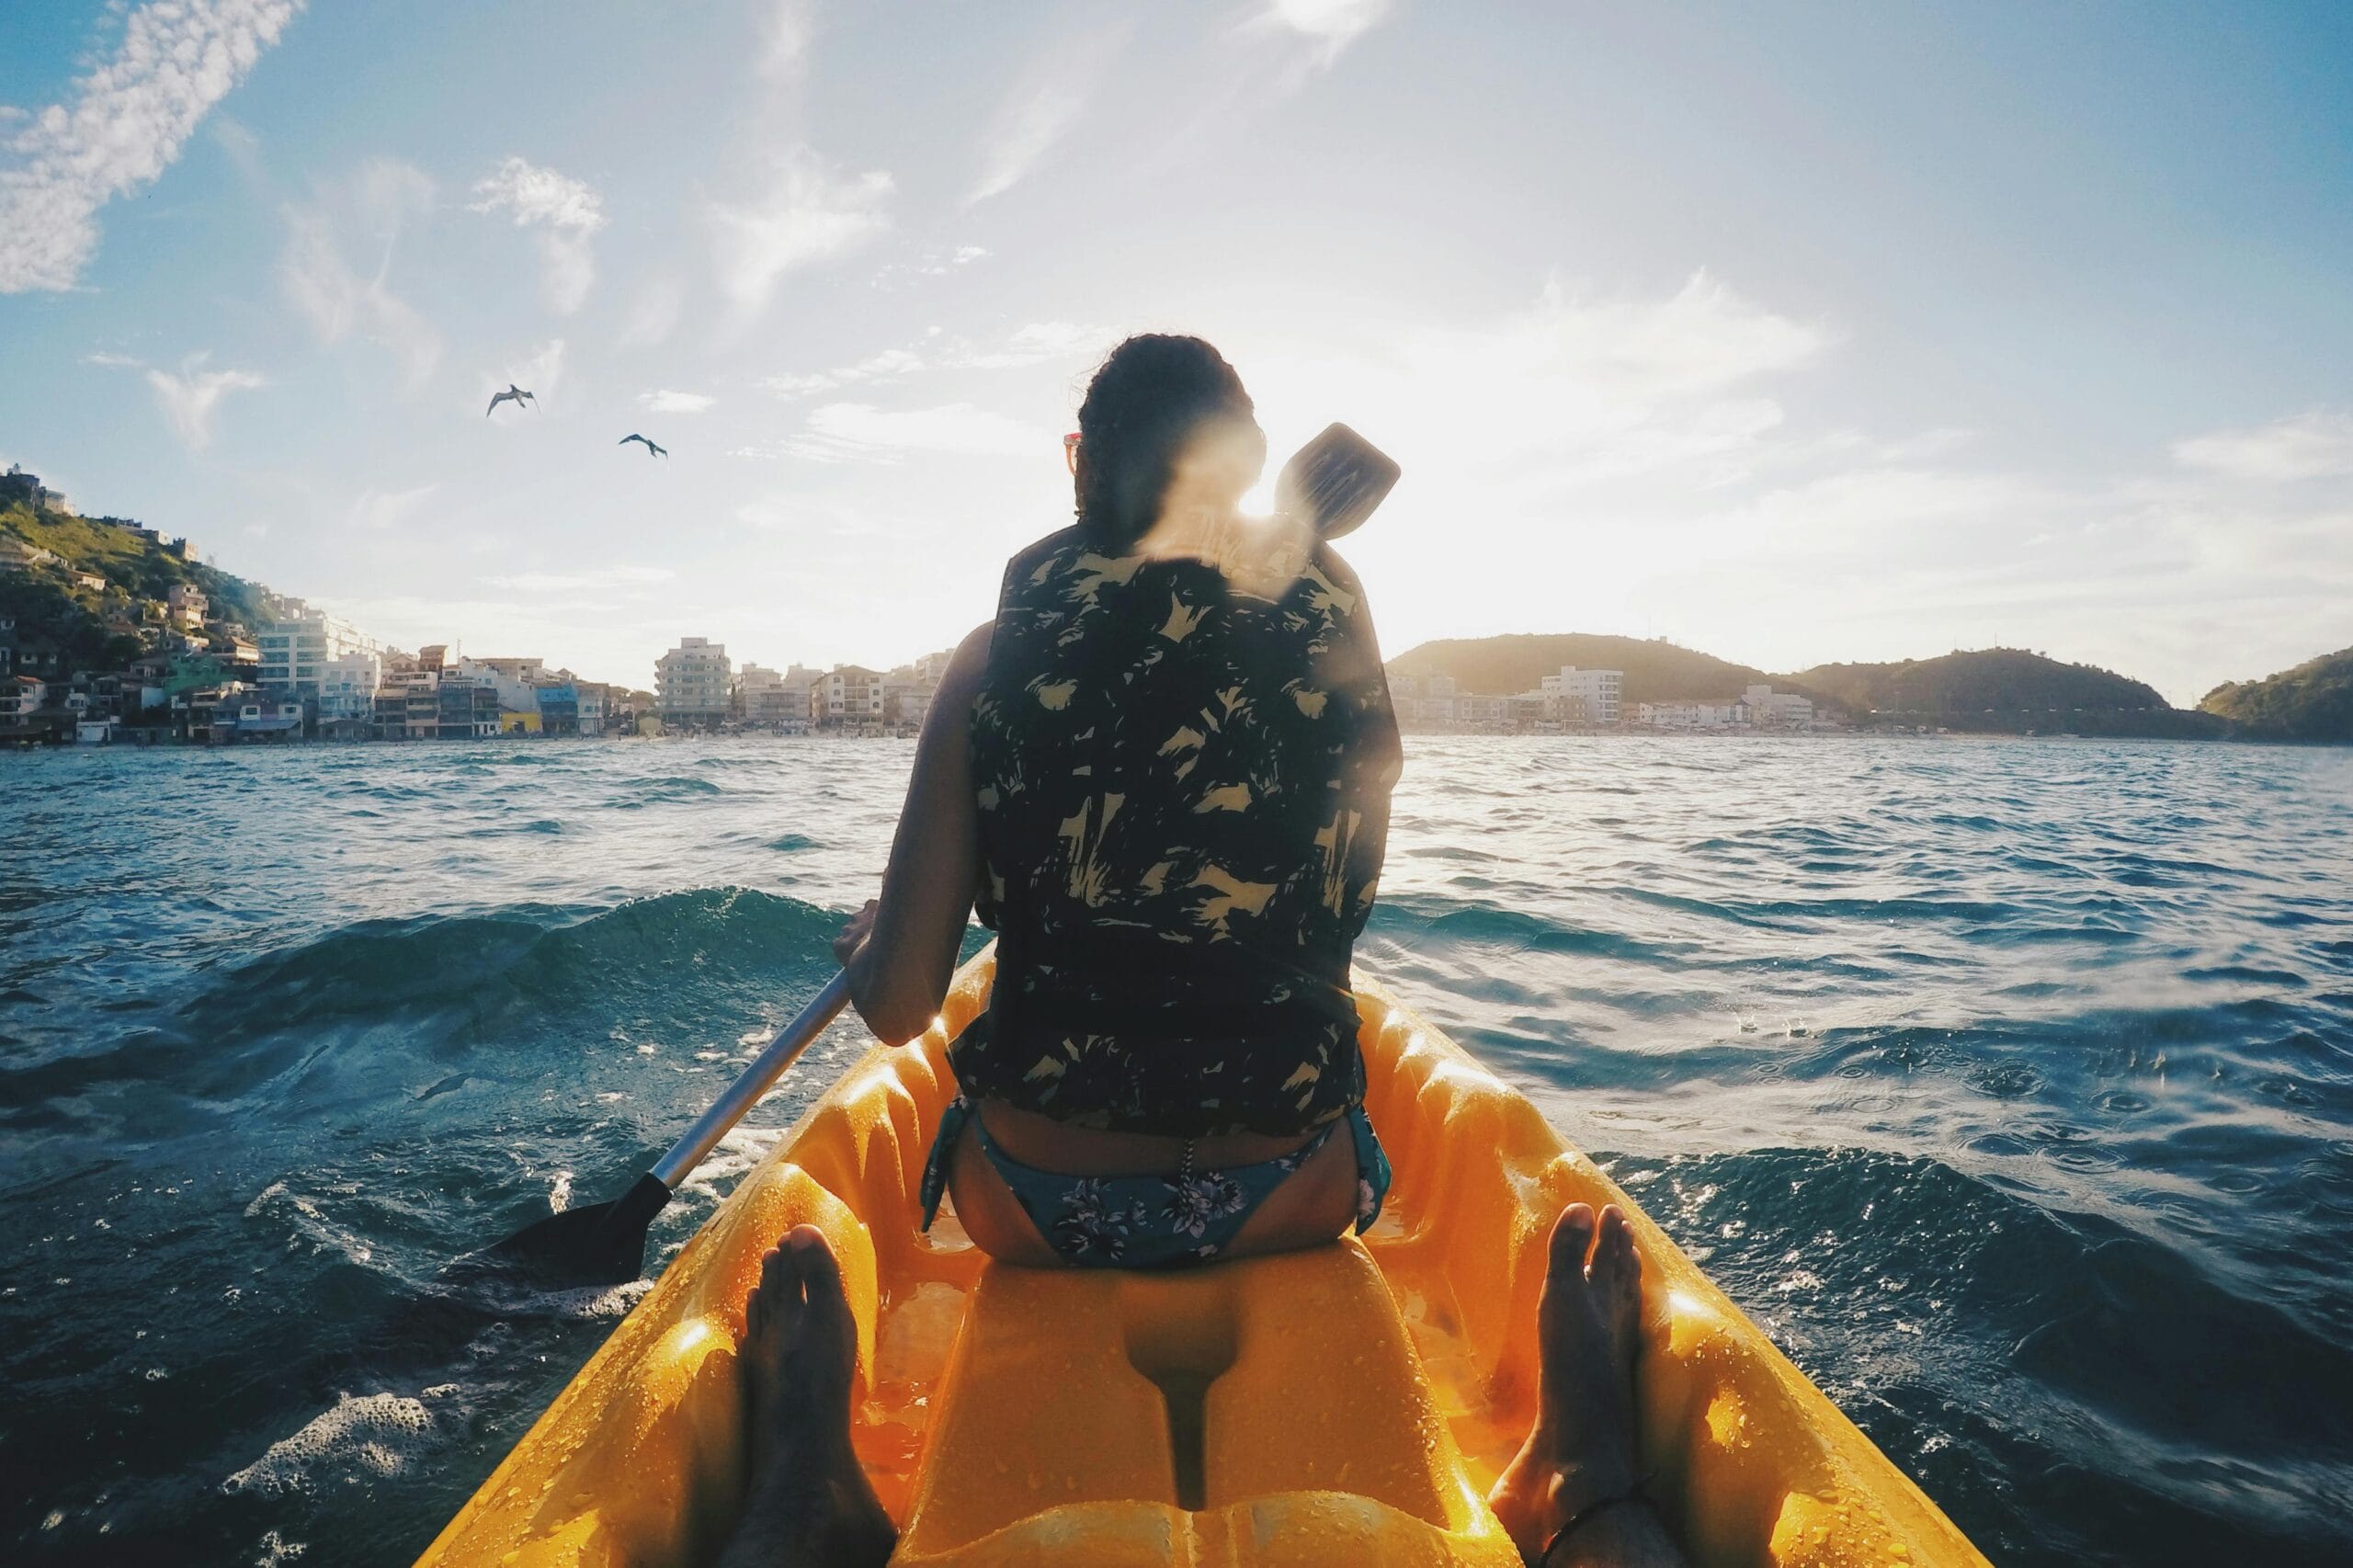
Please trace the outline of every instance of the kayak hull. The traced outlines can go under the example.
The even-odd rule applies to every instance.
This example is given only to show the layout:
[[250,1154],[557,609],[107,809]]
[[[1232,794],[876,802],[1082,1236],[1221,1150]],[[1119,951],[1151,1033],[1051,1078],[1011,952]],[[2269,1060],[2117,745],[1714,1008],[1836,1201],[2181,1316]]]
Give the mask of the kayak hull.
[[1358,978],[1370,1110],[1397,1172],[1383,1221],[1362,1241],[1174,1274],[1019,1269],[988,1263],[945,1215],[929,1236],[917,1233],[916,1189],[930,1132],[952,1092],[945,1044],[984,1003],[992,962],[986,954],[961,971],[936,1026],[921,1041],[870,1052],[760,1162],[420,1559],[420,1567],[687,1565],[713,1557],[741,1506],[745,1428],[736,1347],[761,1255],[795,1223],[817,1224],[840,1256],[859,1334],[855,1446],[903,1537],[894,1563],[1149,1565],[1422,1563],[1509,1568],[1518,1557],[1482,1498],[1534,1417],[1536,1303],[1551,1221],[1570,1200],[1626,1208],[1643,1259],[1645,1315],[1640,1381],[1646,1489],[1697,1565],[1899,1563],[1959,1568],[1985,1561],[1942,1515],[1588,1159],[1567,1146],[1529,1102],[1380,989]]

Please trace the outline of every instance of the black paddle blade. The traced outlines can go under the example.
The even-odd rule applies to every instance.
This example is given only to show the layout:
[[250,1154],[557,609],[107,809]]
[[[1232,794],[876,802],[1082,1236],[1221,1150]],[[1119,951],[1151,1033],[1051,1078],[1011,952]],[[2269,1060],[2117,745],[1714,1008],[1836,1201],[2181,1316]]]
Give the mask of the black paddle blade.
[[653,1175],[642,1176],[621,1199],[552,1214],[494,1244],[454,1260],[440,1276],[443,1284],[462,1285],[494,1281],[544,1290],[620,1284],[638,1278],[642,1270],[648,1226],[671,1199],[670,1189]]
[[1284,467],[1277,480],[1277,511],[1310,523],[1323,539],[1335,540],[1357,529],[1381,503],[1401,476],[1401,466],[1346,425],[1336,422],[1300,449]]

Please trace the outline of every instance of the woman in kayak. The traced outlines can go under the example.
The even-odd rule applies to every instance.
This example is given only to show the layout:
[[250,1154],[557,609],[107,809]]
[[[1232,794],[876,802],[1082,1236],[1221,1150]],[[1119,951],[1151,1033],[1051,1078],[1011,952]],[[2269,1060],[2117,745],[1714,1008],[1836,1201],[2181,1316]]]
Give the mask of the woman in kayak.
[[[1091,381],[1071,446],[1077,521],[1016,554],[1005,571],[995,618],[960,645],[934,696],[881,889],[836,941],[859,1015],[886,1044],[915,1039],[938,1015],[973,907],[999,938],[990,1006],[949,1048],[961,1095],[942,1119],[922,1182],[926,1227],[946,1194],[972,1241],[999,1260],[1031,1267],[1170,1267],[1317,1245],[1377,1219],[1391,1174],[1367,1115],[1348,961],[1374,899],[1402,749],[1363,591],[1343,560],[1302,520],[1245,520],[1238,506],[1263,469],[1267,446],[1240,379],[1214,348],[1196,338],[1150,335],[1122,342]],[[1622,1536],[1633,1517],[1630,1381],[1637,1285],[1623,1216],[1578,1207],[1562,1219],[1547,1299],[1546,1415],[1494,1500],[1531,1562],[1599,1562],[1582,1544]],[[728,1562],[881,1562],[891,1533],[847,1446],[851,1335],[834,1264],[816,1231],[802,1229],[768,1257],[748,1316],[757,1430],[773,1443]]]

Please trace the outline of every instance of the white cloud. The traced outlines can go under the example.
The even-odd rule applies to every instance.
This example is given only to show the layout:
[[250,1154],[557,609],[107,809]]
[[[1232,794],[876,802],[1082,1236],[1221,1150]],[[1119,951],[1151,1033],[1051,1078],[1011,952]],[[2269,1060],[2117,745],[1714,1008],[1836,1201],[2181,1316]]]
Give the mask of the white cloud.
[[2176,443],[2173,455],[2183,464],[2238,478],[2262,482],[2290,482],[2353,473],[2353,412],[2314,410],[2253,429],[2214,432]]
[[1264,9],[1252,21],[1253,29],[1292,35],[1312,43],[1316,66],[1328,66],[1355,40],[1384,20],[1390,9],[1390,0],[1268,0]]
[[945,340],[927,353],[906,347],[887,348],[861,360],[811,372],[778,374],[764,378],[758,383],[763,390],[782,397],[799,397],[877,380],[903,376],[932,368],[953,369],[1003,369],[1099,355],[1117,335],[1106,328],[1059,322],[1040,322],[1019,327],[1000,343],[985,348],[962,338]]
[[364,530],[385,530],[398,526],[413,516],[423,504],[438,492],[438,484],[431,483],[410,489],[392,492],[369,489],[354,501],[347,514],[348,526]]
[[902,286],[906,279],[942,277],[988,257],[992,253],[984,247],[975,244],[961,244],[948,250],[928,249],[913,261],[891,263],[881,268],[873,280],[876,287],[889,289]]
[[1000,347],[983,350],[967,343],[958,345],[941,358],[943,363],[955,368],[991,369],[1016,368],[1054,360],[1098,355],[1107,351],[1117,336],[1110,329],[1058,321],[1031,323],[1015,330]]
[[[926,409],[887,411],[864,403],[838,403],[822,406],[809,414],[803,431],[782,445],[782,454],[824,462],[859,460],[896,461],[901,453],[918,452],[968,456],[1051,455],[1057,444],[1051,434],[1000,415],[961,403]],[[761,449],[740,449],[736,455],[777,455]]]
[[623,565],[574,574],[530,573],[488,579],[490,585],[525,593],[551,593],[667,582],[676,577],[676,572],[665,568]]
[[106,368],[138,369],[156,397],[158,407],[184,445],[192,451],[204,449],[210,442],[213,418],[222,402],[230,392],[267,386],[267,380],[256,373],[237,369],[204,370],[210,352],[190,355],[176,373],[155,369],[132,357],[108,352],[96,352],[84,357],[84,362]]
[[716,399],[709,394],[667,389],[639,393],[636,400],[642,408],[654,413],[687,415],[698,415],[712,407]]
[[920,355],[906,348],[885,349],[861,361],[803,374],[780,374],[764,378],[758,384],[766,391],[786,397],[801,396],[863,381],[907,374],[923,369],[926,363]]
[[895,187],[891,175],[881,170],[848,176],[836,170],[808,147],[792,148],[780,161],[767,198],[741,205],[716,205],[710,213],[714,233],[714,258],[722,285],[734,304],[752,311],[765,306],[781,278],[793,268],[845,253],[872,238],[889,226],[887,206]]
[[1000,107],[983,138],[980,172],[965,200],[969,208],[1015,187],[1070,130],[1086,107],[1126,40],[1129,28],[1119,26],[1063,36],[1026,71]]
[[816,11],[812,0],[774,0],[766,6],[759,22],[762,48],[757,64],[762,75],[785,84],[797,81],[807,62],[816,29]]
[[210,442],[212,418],[222,400],[231,392],[256,389],[267,384],[260,375],[234,369],[202,371],[192,362],[178,375],[150,368],[145,378],[176,432],[189,449],[201,449]]
[[619,338],[621,346],[632,347],[654,347],[666,340],[679,319],[683,303],[682,292],[676,283],[665,280],[654,283],[643,290],[631,309]]
[[482,213],[511,212],[516,226],[537,228],[542,260],[542,300],[549,309],[562,315],[576,311],[585,301],[594,281],[594,260],[590,240],[606,223],[599,194],[586,183],[532,164],[519,156],[510,156],[472,187],[476,199],[468,210]]
[[[394,160],[373,160],[342,183],[324,188],[313,204],[285,209],[290,235],[280,261],[280,278],[290,299],[323,343],[334,346],[356,335],[383,346],[401,362],[410,386],[421,385],[438,365],[443,346],[439,332],[416,310],[392,292],[388,283],[395,244],[407,224],[431,206],[436,187],[430,178],[413,166]],[[347,258],[347,243],[372,255],[372,269],[363,272]]]
[[97,244],[97,211],[114,197],[152,182],[172,164],[203,116],[242,80],[301,7],[301,0],[156,0],[130,13],[114,56],[75,83],[72,103],[51,105],[6,141],[10,165],[0,170],[0,293],[71,289]]

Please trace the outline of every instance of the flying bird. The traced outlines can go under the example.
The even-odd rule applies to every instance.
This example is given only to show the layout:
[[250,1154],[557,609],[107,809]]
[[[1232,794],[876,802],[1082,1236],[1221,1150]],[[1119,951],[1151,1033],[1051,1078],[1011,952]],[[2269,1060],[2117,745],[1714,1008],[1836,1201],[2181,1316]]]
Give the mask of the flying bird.
[[648,450],[650,457],[666,457],[668,454],[666,449],[641,434],[632,433],[621,439],[618,444],[627,444],[633,441],[642,443]]
[[534,394],[511,383],[506,391],[495,393],[491,399],[485,412],[486,418],[501,402],[513,401],[519,406],[525,403],[534,401]]

